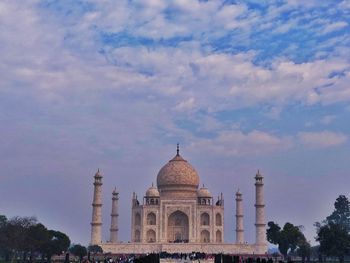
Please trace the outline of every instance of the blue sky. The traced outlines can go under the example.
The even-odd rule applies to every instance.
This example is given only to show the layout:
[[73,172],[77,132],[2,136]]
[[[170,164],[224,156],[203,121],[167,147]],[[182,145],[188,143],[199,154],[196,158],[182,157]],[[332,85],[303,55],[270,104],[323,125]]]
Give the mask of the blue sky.
[[307,238],[314,243],[315,232],[313,222],[322,220],[331,212],[333,203],[339,194],[348,194],[350,114],[350,1],[304,1],[300,0],[272,1],[203,1],[191,0],[161,1],[108,1],[73,1],[5,0],[0,3],[0,164],[0,201],[1,213],[8,215],[34,215],[49,227],[67,232],[73,242],[87,244],[89,240],[93,176],[98,167],[104,173],[104,233],[108,237],[111,192],[115,185],[120,191],[120,238],[125,241],[130,240],[130,200],[133,190],[141,197],[155,179],[158,171],[175,153],[176,143],[180,142],[182,155],[196,167],[202,180],[216,197],[222,190],[225,197],[225,241],[234,241],[234,193],[240,187],[244,198],[246,238],[251,243],[254,239],[254,176],[258,168],[265,175],[266,187],[267,219],[283,224],[287,221],[304,226]]

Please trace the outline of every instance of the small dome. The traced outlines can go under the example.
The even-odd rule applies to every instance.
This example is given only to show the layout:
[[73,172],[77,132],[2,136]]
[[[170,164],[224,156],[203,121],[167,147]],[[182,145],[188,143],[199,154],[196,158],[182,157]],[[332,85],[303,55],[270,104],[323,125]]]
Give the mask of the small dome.
[[152,185],[146,192],[146,197],[159,197],[159,195],[160,195],[158,190],[157,188],[153,186],[153,183]]
[[207,198],[211,198],[212,196],[209,190],[207,189],[209,188],[204,187],[204,184],[203,187],[199,189],[197,193],[198,197]]

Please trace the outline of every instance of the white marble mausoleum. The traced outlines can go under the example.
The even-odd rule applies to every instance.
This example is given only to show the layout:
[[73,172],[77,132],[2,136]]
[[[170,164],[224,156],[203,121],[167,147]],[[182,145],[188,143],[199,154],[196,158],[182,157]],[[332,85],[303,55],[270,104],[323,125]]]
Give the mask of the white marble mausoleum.
[[123,243],[118,240],[118,193],[115,189],[112,194],[112,203],[110,237],[108,242],[102,242],[102,173],[98,170],[94,177],[94,193],[92,206],[91,239],[90,244],[102,246],[104,252],[119,253],[123,254],[160,252],[165,251],[171,253],[177,252],[181,253],[192,252],[243,254],[249,254],[262,255],[267,253],[265,210],[263,187],[263,176],[258,172],[255,177],[255,183],[256,201],[255,205],[256,217],[255,227],[256,231],[256,240],[254,244],[247,244],[244,239],[244,222],[242,193],[236,192],[236,243],[224,243],[224,199],[222,193],[216,200],[205,186],[199,187],[200,178],[194,167],[179,154],[179,146],[177,152],[175,156],[161,168],[157,176],[157,186],[152,185],[146,192],[142,199],[138,199],[137,195],[133,192],[132,203],[131,242]]

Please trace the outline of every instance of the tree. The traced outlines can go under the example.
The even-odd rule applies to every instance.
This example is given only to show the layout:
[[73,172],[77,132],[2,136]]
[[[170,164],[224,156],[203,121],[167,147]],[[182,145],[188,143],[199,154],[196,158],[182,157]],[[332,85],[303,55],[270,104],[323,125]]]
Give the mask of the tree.
[[0,229],[1,229],[6,225],[7,221],[7,217],[4,215],[0,215]]
[[12,259],[11,261],[12,263],[16,254],[22,252],[24,257],[29,249],[29,245],[27,241],[28,234],[29,228],[37,223],[36,218],[32,217],[14,217],[8,220],[4,229],[3,234],[4,244],[6,248],[14,252],[12,255]]
[[318,231],[318,235],[316,240],[320,242],[320,249],[319,247],[320,252],[327,256],[334,256],[338,257],[340,263],[344,262],[344,256],[350,252],[350,236],[347,229],[344,225],[340,224],[336,224],[330,221],[329,223],[320,227]]
[[99,246],[97,245],[90,245],[88,248],[88,250],[89,252],[94,254],[99,253],[103,253],[103,249]]
[[70,245],[70,241],[69,237],[65,234],[61,232],[52,230],[49,230],[48,233],[49,237],[48,241],[44,244],[43,243],[42,249],[43,253],[47,256],[48,261],[51,261],[51,257],[56,254],[60,254],[64,251],[67,251]]
[[5,261],[9,261],[10,251],[10,250],[8,247],[7,241],[6,238],[6,229],[8,221],[6,216],[2,215],[0,215],[0,256],[1,256],[5,257]]
[[103,253],[103,249],[100,246],[96,245],[92,245],[88,246],[88,259],[90,262],[90,255],[92,254],[93,256],[98,253]]
[[46,243],[49,242],[50,237],[48,229],[43,225],[43,224],[39,223],[35,225],[34,225],[29,228],[28,235],[26,239],[26,242],[28,242],[30,251],[30,262],[32,262],[33,254],[38,253],[43,253],[43,248]]
[[297,249],[297,253],[302,259],[302,263],[306,262],[305,261],[306,258],[309,263],[310,259],[311,251],[311,247],[310,243],[305,240],[304,240],[299,244],[299,248]]
[[25,260],[27,257],[28,253],[30,253],[30,262],[35,253],[41,253],[43,258],[44,253],[50,261],[52,255],[59,254],[63,251],[66,251],[70,245],[69,237],[65,234],[59,231],[49,230],[42,224],[37,222],[36,217],[14,217],[9,220],[4,216],[0,214],[0,256],[5,256],[5,261],[9,261],[10,256],[12,255],[12,262],[16,255],[22,255]]
[[292,224],[287,222],[281,230],[280,226],[272,221],[271,220],[268,224],[267,234],[267,238],[270,243],[278,245],[279,250],[283,255],[286,258],[288,254],[288,251],[292,252],[306,241],[305,237],[301,231],[301,226],[295,226]]
[[326,222],[329,223],[340,224],[344,226],[349,233],[350,229],[350,203],[346,196],[342,195],[340,195],[336,200],[334,204],[335,209],[331,215],[326,218]]
[[344,261],[344,256],[350,253],[350,233],[349,235],[350,227],[350,203],[346,196],[340,195],[336,200],[334,204],[334,210],[322,223],[316,222],[315,224],[317,231],[317,235],[316,240],[320,242],[319,252],[327,256],[333,256],[338,257],[339,261],[342,262]]
[[80,258],[80,262],[83,258],[83,257],[87,255],[87,251],[86,247],[79,244],[74,244],[76,245],[71,246],[69,249],[70,252],[74,255],[79,257]]
[[272,221],[268,222],[268,227],[267,231],[267,238],[269,242],[273,244],[278,244],[276,243],[280,236],[280,233],[281,229],[279,225],[274,223],[275,222]]

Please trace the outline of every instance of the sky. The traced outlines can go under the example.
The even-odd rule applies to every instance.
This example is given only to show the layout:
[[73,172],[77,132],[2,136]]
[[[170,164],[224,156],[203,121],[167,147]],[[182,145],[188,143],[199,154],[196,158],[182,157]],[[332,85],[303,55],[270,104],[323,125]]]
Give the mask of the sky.
[[274,221],[282,225],[287,222],[302,226],[307,239],[314,244],[316,234],[314,222],[322,220],[333,211],[333,203],[341,193],[349,197],[350,125],[350,0],[245,0],[176,0],[172,1],[106,0],[1,0],[0,7],[0,213],[9,216],[34,216],[49,228],[66,232],[74,243],[88,244],[90,237],[91,207],[93,191],[93,176],[99,167],[103,175],[103,240],[107,240],[110,222],[111,194],[115,186],[119,192],[119,240],[130,241],[131,198],[133,190],[141,198],[152,183],[161,167],[176,154],[176,143],[180,143],[180,154],[197,169],[201,184],[205,183],[215,198],[222,191],[225,199],[225,242],[235,242],[235,193],[238,187],[243,194],[245,218],[245,239],[254,243],[254,177],[258,168],[265,178],[266,221]]

